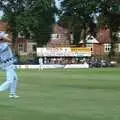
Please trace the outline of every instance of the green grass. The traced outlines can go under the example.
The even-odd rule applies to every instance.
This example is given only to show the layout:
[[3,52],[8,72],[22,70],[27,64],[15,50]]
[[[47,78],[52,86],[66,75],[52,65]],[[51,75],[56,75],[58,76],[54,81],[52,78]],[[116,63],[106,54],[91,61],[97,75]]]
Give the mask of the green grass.
[[[4,92],[0,93],[0,120],[120,120],[120,68],[101,68],[99,69],[52,69],[40,71],[36,70],[19,70],[17,71],[20,81],[19,79],[18,93],[21,97],[18,99],[8,99],[8,93]],[[4,73],[0,71],[0,83],[2,83],[4,79]]]

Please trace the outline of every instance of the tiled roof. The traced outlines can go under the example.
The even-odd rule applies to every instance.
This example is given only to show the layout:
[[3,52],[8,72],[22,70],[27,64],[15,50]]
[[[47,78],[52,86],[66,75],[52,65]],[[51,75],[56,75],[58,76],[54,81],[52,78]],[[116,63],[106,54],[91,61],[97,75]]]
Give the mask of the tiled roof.
[[[86,43],[90,44],[94,44],[99,43],[97,39],[90,35],[89,34],[86,38]],[[80,42],[81,43],[79,44],[84,43],[82,39]]]
[[62,34],[68,33],[68,30],[62,27],[57,24],[53,24],[52,27],[52,29],[53,33]]
[[110,30],[108,29],[100,29],[98,33],[97,34],[97,39],[99,42],[100,43],[110,43],[111,40],[110,35]]

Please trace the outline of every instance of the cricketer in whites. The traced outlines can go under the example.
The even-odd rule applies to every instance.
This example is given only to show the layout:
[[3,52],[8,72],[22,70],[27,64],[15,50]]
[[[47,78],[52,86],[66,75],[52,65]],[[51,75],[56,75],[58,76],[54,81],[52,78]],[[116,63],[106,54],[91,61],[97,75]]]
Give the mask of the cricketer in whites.
[[1,84],[0,87],[0,92],[8,90],[9,94],[9,97],[12,98],[16,98],[20,97],[16,95],[17,81],[18,81],[17,79],[17,75],[15,69],[16,69],[14,64],[16,59],[12,52],[12,51],[9,45],[7,44],[9,43],[13,42],[12,41],[5,32],[0,32],[0,67],[3,68],[1,69],[5,71],[6,75],[6,81]]

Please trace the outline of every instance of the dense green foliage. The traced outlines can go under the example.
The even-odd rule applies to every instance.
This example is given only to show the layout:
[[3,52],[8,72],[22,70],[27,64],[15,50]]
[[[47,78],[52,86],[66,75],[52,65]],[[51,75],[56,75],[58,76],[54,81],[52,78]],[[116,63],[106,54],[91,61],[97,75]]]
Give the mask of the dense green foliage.
[[[78,45],[81,39],[85,42],[84,43],[85,45],[86,41],[85,39],[87,34],[90,33],[94,36],[96,37],[96,26],[98,26],[107,25],[111,32],[111,45],[112,47],[110,55],[114,55],[114,44],[116,43],[117,39],[116,35],[113,33],[115,33],[119,30],[120,22],[120,1],[118,0],[62,0],[61,5],[61,9],[59,10],[60,16],[59,24],[70,29],[70,33],[73,33],[74,39],[72,44],[77,45]],[[17,36],[19,34],[26,37],[36,41],[38,46],[43,46],[50,40],[50,36],[52,31],[52,24],[56,22],[55,21],[54,16],[58,11],[55,5],[55,0],[0,0],[0,9],[4,10],[5,15],[4,13],[3,19],[8,21],[9,25],[11,26],[11,30],[13,34],[13,42],[15,41]],[[96,13],[99,13],[99,17],[94,15],[96,15]],[[94,19],[99,18],[96,20]],[[89,31],[88,29],[89,26]]]
[[103,0],[105,1],[101,1],[99,4],[100,11],[101,13],[99,21],[100,25],[107,25],[110,30],[111,44],[111,50],[109,55],[110,57],[115,56],[115,45],[117,41],[118,43],[118,39],[116,33],[119,31],[120,27],[120,21],[119,23],[120,19],[120,8],[119,10],[120,5],[120,1],[116,0]]
[[[120,26],[120,6],[120,1],[118,0],[64,0],[61,4],[62,8],[61,13],[61,17],[60,22],[62,25],[67,27],[71,29],[71,30],[74,35],[74,40],[73,44],[79,44],[79,41],[82,39],[84,39],[84,42],[86,42],[85,39],[88,27],[90,28],[89,32],[93,35],[95,36],[96,25],[102,27],[100,26],[106,25],[108,26],[111,32],[111,34],[112,42],[111,40],[112,46],[116,42],[115,35],[114,37],[112,33],[117,32]],[[95,22],[94,20],[94,16],[91,15],[93,14],[97,14],[95,13],[99,13],[99,20]],[[84,30],[84,34],[83,38],[80,38],[80,33],[81,35],[82,30]],[[114,49],[112,48],[111,52],[113,52]]]
[[62,24],[66,23],[66,26],[72,29],[73,34],[74,36],[74,40],[73,44],[79,44],[80,38],[80,34],[82,31],[82,29],[84,29],[84,33],[83,38],[85,41],[86,34],[86,30],[89,25],[93,24],[93,17],[91,17],[91,15],[94,11],[95,13],[96,7],[96,1],[94,0],[64,0],[61,5],[62,7],[62,12],[61,16],[60,23],[62,22]]
[[51,32],[51,27],[54,22],[54,14],[56,11],[55,5],[54,4],[54,0],[1,0],[0,3],[0,8],[4,11],[4,15],[6,16],[3,16],[4,20],[8,21],[9,25],[10,25],[11,31],[13,34],[13,42],[15,41],[17,36],[20,35],[31,39],[36,41],[38,46],[42,46],[46,44],[48,42]]

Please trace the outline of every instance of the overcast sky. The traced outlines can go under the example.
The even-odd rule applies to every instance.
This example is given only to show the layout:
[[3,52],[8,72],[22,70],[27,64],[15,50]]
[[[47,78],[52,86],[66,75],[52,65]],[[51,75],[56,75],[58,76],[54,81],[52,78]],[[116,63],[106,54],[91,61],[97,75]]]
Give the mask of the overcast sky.
[[[60,2],[64,0],[55,0],[57,8],[60,9]],[[4,12],[0,11],[0,17],[4,14],[2,13]],[[58,19],[57,17],[56,19]]]
[[60,8],[60,2],[64,0],[55,0],[56,4],[56,5],[58,8],[59,10]]
[[2,10],[1,12],[0,10],[0,16],[4,15],[3,14]]
[[[60,9],[60,5],[61,1],[64,1],[62,0],[55,0],[57,8]],[[60,20],[59,19],[59,18],[56,14],[55,17],[56,21]]]

